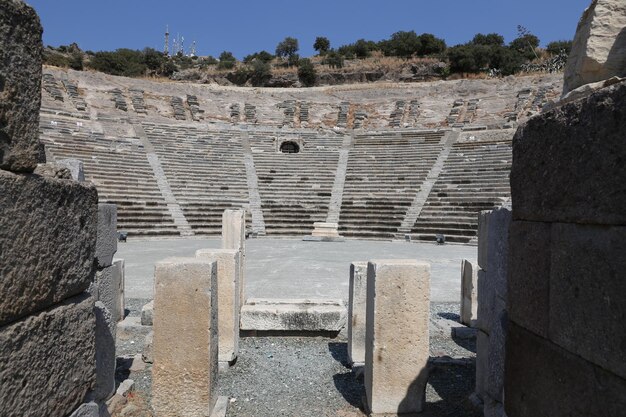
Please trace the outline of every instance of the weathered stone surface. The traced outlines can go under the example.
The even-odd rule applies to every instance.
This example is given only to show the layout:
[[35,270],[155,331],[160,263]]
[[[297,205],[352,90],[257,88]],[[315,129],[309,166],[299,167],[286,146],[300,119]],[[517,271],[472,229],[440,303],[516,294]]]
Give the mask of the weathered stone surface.
[[134,316],[128,316],[123,320],[117,323],[116,338],[119,340],[136,340],[140,338],[144,337],[152,330],[152,326],[145,326],[141,325],[141,318]]
[[550,296],[549,339],[564,348],[626,379],[626,334],[625,330],[626,308],[626,280],[623,275],[626,270],[626,227],[610,227],[562,224],[552,225]]
[[626,159],[626,150],[623,133],[626,129],[626,81],[601,90],[585,99],[565,105],[531,119],[516,132],[513,142],[513,162],[510,181],[515,220],[626,225],[626,175],[623,163]]
[[205,417],[211,413],[217,397],[215,389],[218,367],[217,327],[218,323],[217,294],[217,263],[198,258],[171,258],[155,264],[155,277],[154,342],[153,346],[154,362],[153,369],[152,404],[157,416]]
[[508,417],[527,417],[560,416],[583,417],[593,416],[614,417],[623,416],[626,405],[626,381],[543,339],[511,322],[508,329],[506,363],[505,408]]
[[146,326],[153,326],[154,304],[154,300],[153,300],[143,306],[141,312],[141,325]]
[[509,232],[509,228],[511,221],[511,210],[506,208],[500,208],[491,211],[488,215],[489,216],[488,227],[488,240],[487,244],[488,248],[487,263],[486,271],[489,281],[493,283],[496,295],[506,300],[507,294],[508,260],[509,254],[508,248]]
[[363,364],[365,360],[366,320],[367,282],[367,262],[353,262],[350,266],[349,295],[348,310],[348,357],[350,362],[358,364]]
[[144,341],[144,346],[142,354],[142,360],[147,363],[153,363],[154,361],[153,348],[153,342],[154,332],[152,331],[146,335]]
[[30,174],[25,175],[0,170],[0,259],[0,325],[39,310],[84,291],[93,279],[97,209],[97,193],[95,188],[72,181],[49,179]]
[[83,182],[85,181],[84,171],[84,167],[83,162],[77,159],[69,158],[56,161],[57,165],[65,168],[69,170],[72,178],[76,181]]
[[504,382],[505,350],[506,337],[508,322],[508,317],[505,308],[505,301],[496,296],[494,315],[489,335],[488,359],[488,371],[486,391],[491,398],[499,402],[503,402],[502,395]]
[[89,291],[98,301],[102,301],[110,313],[114,322],[117,323],[123,319],[122,311],[121,298],[123,295],[121,277],[118,273],[118,269],[114,266],[110,266],[96,272],[95,280]]
[[477,279],[478,269],[469,260],[461,260],[461,293],[460,316],[460,322],[468,326],[474,326],[477,318],[478,301],[477,296]]
[[103,268],[112,265],[113,258],[117,250],[117,208],[116,204],[100,203],[98,205],[98,222],[97,233],[96,256],[99,268]]
[[245,294],[245,262],[246,258],[245,245],[245,230],[246,226],[245,219],[245,210],[231,210],[229,209],[224,211],[222,218],[222,248],[239,250],[241,253],[240,272],[239,276],[240,282],[240,305],[242,306],[246,303]]
[[115,376],[116,360],[115,339],[116,323],[107,307],[100,301],[96,301],[94,309],[96,321],[95,327],[96,369],[96,383],[94,388],[90,395],[91,400],[100,402],[107,399],[112,396],[115,391]]
[[510,271],[509,271],[507,308],[510,319],[525,328],[537,334],[547,338],[548,334],[550,271],[550,260],[551,228],[550,223],[515,221],[511,223],[510,234],[510,242],[516,248],[510,252]]
[[476,340],[476,374],[475,391],[479,398],[484,402],[488,395],[487,392],[487,383],[489,371],[489,336],[479,329]]
[[569,58],[565,69],[563,93],[565,94],[578,87],[586,84],[608,79],[614,76],[626,76],[626,4],[621,0],[594,0],[583,14],[577,28]]
[[487,273],[480,268],[477,273],[477,296],[478,300],[477,317],[475,324],[477,328],[488,334],[490,333],[491,323],[495,308],[494,306],[496,294],[495,290],[495,286],[493,282],[489,281]]
[[92,388],[95,382],[95,318],[93,310],[94,300],[84,295],[80,295],[39,313],[25,318],[0,328],[0,416],[32,416],[63,417],[68,415],[79,406],[88,390]]
[[219,362],[231,362],[237,358],[239,350],[240,299],[239,276],[240,270],[241,252],[234,249],[203,249],[196,251],[196,257],[207,260],[217,262],[217,278],[218,292],[217,296],[218,316],[218,328]]
[[429,338],[430,280],[430,264],[409,260],[373,260],[368,263],[367,280],[367,308],[365,372],[365,388],[368,408],[371,413],[414,413],[421,412],[425,401],[425,389],[428,377]]
[[18,172],[31,172],[36,168],[39,154],[39,113],[41,98],[42,50],[42,28],[36,12],[22,1],[13,0],[3,1],[0,10],[0,65],[0,169]]
[[71,414],[70,417],[99,417],[99,409],[98,405],[94,402],[89,402],[82,405]]
[[489,238],[488,240],[489,223],[488,225],[490,210],[485,210],[478,213],[478,228],[477,232],[478,248],[478,266],[484,270],[486,270],[487,266],[488,254],[488,246]]
[[114,282],[119,283],[119,289],[118,293],[119,297],[119,319],[117,320],[122,320],[125,316],[125,263],[124,259],[114,259],[112,267],[113,279]]
[[345,326],[347,318],[347,310],[342,300],[320,299],[269,299],[251,298],[241,309],[241,330],[275,331],[339,331]]

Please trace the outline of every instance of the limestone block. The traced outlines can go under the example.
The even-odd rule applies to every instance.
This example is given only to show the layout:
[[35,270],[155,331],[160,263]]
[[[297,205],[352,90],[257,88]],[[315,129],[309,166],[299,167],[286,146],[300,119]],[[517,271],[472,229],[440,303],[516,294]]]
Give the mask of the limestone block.
[[145,336],[144,343],[144,345],[142,355],[142,360],[147,363],[153,363],[154,361],[153,348],[153,342],[154,332],[152,331]]
[[5,171],[0,171],[0,257],[0,325],[44,308],[84,291],[94,277],[93,262],[95,251],[97,212],[97,193],[95,187],[68,180],[55,180],[32,175],[15,174]]
[[18,172],[31,172],[36,168],[39,155],[39,113],[41,98],[42,54],[43,50],[42,39],[42,28],[36,12],[22,1],[3,1],[0,11],[0,79],[0,169]]
[[508,287],[508,300],[507,308],[510,319],[525,328],[547,339],[548,332],[549,302],[550,262],[551,225],[548,223],[515,221],[511,223],[510,234],[510,269]]
[[488,279],[487,273],[480,268],[477,273],[477,297],[478,301],[477,314],[477,319],[475,323],[475,326],[487,334],[491,333],[490,332],[491,323],[495,308],[494,306],[496,294],[494,283]]
[[245,221],[245,210],[233,210],[229,209],[224,211],[222,218],[222,248],[239,250],[241,253],[240,272],[239,276],[240,280],[240,305],[242,306],[246,303],[245,296],[245,262],[246,258],[245,249],[245,230],[246,226]]
[[112,265],[113,257],[117,250],[117,208],[115,204],[99,203],[98,206],[98,224],[97,233],[96,256],[99,268],[103,268]]
[[146,326],[153,326],[154,304],[154,300],[153,300],[143,306],[141,312],[141,325]]
[[312,236],[321,237],[339,237],[338,228],[338,223],[315,222],[313,225],[314,229],[312,232]]
[[421,412],[425,401],[425,389],[428,377],[429,338],[430,280],[430,264],[411,260],[373,260],[368,263],[365,375],[365,388],[368,408],[371,413],[414,413]]
[[65,168],[69,170],[72,178],[76,181],[83,182],[85,181],[84,171],[84,167],[83,162],[77,159],[69,158],[56,161],[57,165]]
[[614,76],[626,76],[626,4],[621,0],[594,0],[584,12],[578,24],[572,47],[564,73],[564,94],[582,85],[608,79]]
[[509,228],[512,218],[510,209],[504,208],[500,208],[491,211],[488,215],[489,216],[488,227],[488,240],[487,244],[488,248],[487,265],[486,271],[489,280],[495,287],[496,295],[506,300],[507,294],[508,260],[509,254],[508,248]]
[[478,270],[469,260],[461,260],[461,293],[460,316],[460,322],[468,326],[474,326],[477,318],[478,303],[477,296],[477,278]]
[[349,295],[348,310],[348,358],[351,363],[363,364],[365,360],[365,342],[366,320],[367,282],[367,262],[353,262],[350,266]]
[[89,397],[94,401],[101,402],[107,399],[113,395],[115,391],[115,378],[116,360],[115,339],[116,323],[110,311],[101,301],[96,301],[94,309],[96,321],[95,328],[96,370],[96,383],[94,388]]
[[626,193],[624,189],[625,176],[623,162],[626,158],[623,134],[626,128],[626,81],[601,90],[585,99],[568,104],[532,118],[518,129],[513,140],[513,161],[510,179],[514,218],[518,220],[626,225]]
[[141,325],[141,318],[134,316],[127,316],[121,321],[117,323],[116,328],[116,338],[119,340],[137,340],[146,336],[152,330],[152,326],[145,326]]
[[551,257],[549,339],[564,348],[626,379],[626,337],[624,319],[626,315],[626,280],[623,275],[626,270],[626,227],[607,227],[586,225],[554,224],[552,228]]
[[487,385],[489,370],[489,336],[484,332],[479,330],[476,339],[476,374],[475,391],[479,398],[484,402],[488,395],[487,392]]
[[219,289],[217,294],[218,318],[218,328],[219,362],[231,362],[237,358],[239,349],[240,299],[239,276],[240,270],[241,252],[234,249],[203,249],[196,251],[196,257],[207,260],[217,262],[217,284]]
[[273,331],[327,331],[338,332],[345,326],[347,317],[347,310],[342,300],[324,299],[269,299],[251,298],[241,309],[241,330]]
[[218,323],[217,294],[217,263],[198,258],[170,258],[155,265],[155,279],[154,340],[153,351],[154,355],[152,397],[152,403],[156,416],[171,417],[205,417],[211,414],[217,395],[215,390],[218,367],[217,327]]
[[93,402],[89,402],[81,405],[69,417],[99,417],[99,407],[97,403]]
[[82,402],[88,390],[92,388],[95,382],[95,332],[94,299],[83,295],[78,295],[39,313],[27,317],[0,328],[0,415],[7,416],[31,416],[64,417],[73,412]]
[[110,266],[96,272],[96,276],[93,284],[88,291],[99,301],[102,301],[109,311],[115,323],[119,322],[124,318],[122,313],[123,309],[121,302],[121,298],[123,297],[121,277],[118,272],[118,268],[114,266]]
[[118,291],[119,299],[119,308],[120,306],[119,315],[119,320],[122,320],[125,316],[125,263],[124,259],[114,259],[112,264],[114,282],[119,283],[119,293]]
[[499,402],[503,401],[502,396],[504,381],[505,351],[506,335],[508,323],[508,316],[505,309],[506,301],[496,297],[494,315],[489,335],[488,350],[488,372],[486,390],[490,398]]
[[489,227],[488,222],[489,218],[490,210],[487,210],[479,212],[478,217],[478,228],[477,232],[478,248],[478,266],[484,270],[487,270],[488,250],[488,233]]
[[585,417],[591,416],[616,417],[623,416],[626,405],[626,381],[589,362],[522,328],[511,322],[508,329],[506,360],[505,411],[508,417],[566,416]]

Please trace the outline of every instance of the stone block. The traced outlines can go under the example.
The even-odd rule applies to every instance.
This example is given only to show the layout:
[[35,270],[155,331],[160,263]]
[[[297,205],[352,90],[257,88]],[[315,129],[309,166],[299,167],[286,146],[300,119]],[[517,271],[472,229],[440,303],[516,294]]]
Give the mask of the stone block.
[[314,229],[311,235],[315,237],[339,237],[338,228],[338,223],[315,222],[313,225]]
[[484,332],[479,330],[477,334],[476,343],[476,372],[475,391],[478,397],[484,402],[488,396],[487,391],[487,387],[489,371],[489,336]]
[[107,267],[112,265],[113,258],[117,250],[117,208],[115,204],[99,203],[98,206],[98,222],[97,233],[96,254],[96,258],[99,268]]
[[367,262],[352,262],[350,266],[348,313],[348,327],[347,331],[348,335],[348,358],[351,363],[363,364],[365,360],[365,343],[366,321],[367,281]]
[[154,304],[154,300],[153,300],[143,306],[141,312],[141,325],[146,326],[153,326]]
[[503,401],[502,396],[504,381],[505,351],[506,336],[508,323],[508,316],[505,307],[505,301],[496,296],[494,315],[489,335],[488,350],[488,370],[486,392],[490,398],[499,402]]
[[500,208],[491,211],[488,215],[489,216],[488,227],[488,247],[487,266],[486,270],[489,281],[493,283],[497,297],[498,296],[506,300],[507,294],[508,262],[509,252],[508,248],[509,230],[512,216],[510,209],[504,208]]
[[513,162],[510,178],[514,220],[622,225],[626,224],[626,193],[624,189],[625,176],[623,162],[626,158],[623,134],[626,129],[626,107],[622,103],[626,102],[626,81],[601,90],[584,99],[564,105],[532,118],[518,129],[513,140]]
[[218,330],[219,362],[232,362],[237,358],[239,349],[240,301],[239,275],[240,271],[241,252],[234,249],[203,249],[196,251],[196,257],[207,260],[217,262],[217,281],[218,291],[217,295],[218,317]]
[[121,304],[123,295],[121,277],[117,267],[113,266],[110,266],[96,272],[96,276],[93,284],[88,291],[99,301],[102,301],[109,311],[113,319],[116,323],[123,319],[123,307]]
[[93,390],[90,394],[90,399],[99,402],[106,400],[114,394],[115,390],[116,349],[115,342],[116,323],[110,311],[101,301],[96,301],[94,309],[96,321],[95,328],[96,370],[96,383]]
[[222,218],[222,248],[239,250],[241,252],[240,271],[239,277],[240,281],[240,305],[242,306],[246,303],[245,294],[245,262],[246,258],[245,247],[245,230],[246,226],[245,219],[245,210],[233,210],[229,209],[224,211]]
[[616,417],[623,416],[626,408],[626,381],[534,334],[510,321],[508,329],[506,360],[505,409],[507,417],[550,417],[554,416],[587,417],[591,416]]
[[474,326],[477,318],[478,301],[477,296],[477,279],[478,269],[469,261],[465,259],[461,261],[461,293],[460,316],[460,322],[468,326]]
[[364,380],[368,410],[372,413],[416,413],[422,411],[425,401],[425,389],[428,377],[430,293],[430,264],[411,260],[373,260],[368,263],[367,278],[367,303],[365,376]]
[[477,232],[478,250],[478,266],[484,270],[487,270],[488,250],[488,239],[489,223],[488,225],[490,210],[486,210],[479,212],[478,217],[478,228]]
[[608,227],[587,225],[557,224],[552,225],[550,296],[549,339],[564,348],[626,379],[626,336],[624,320],[626,316],[626,280],[623,275],[626,270],[626,227]]
[[477,313],[477,319],[475,323],[475,326],[487,334],[491,333],[490,332],[491,323],[495,308],[494,306],[496,294],[495,291],[495,286],[493,282],[489,281],[487,273],[480,268],[477,272],[477,298],[478,302]]
[[241,307],[241,330],[274,331],[325,331],[338,332],[345,326],[347,317],[347,310],[342,300],[322,299],[269,299],[251,298],[246,305]]
[[113,271],[114,282],[119,283],[119,306],[120,308],[119,315],[121,321],[125,316],[125,263],[124,259],[114,259],[112,267]]
[[73,180],[81,182],[85,181],[84,171],[84,167],[83,162],[77,159],[70,158],[66,159],[57,160],[56,162],[58,166],[68,169]]
[[0,171],[0,266],[0,325],[4,324],[45,308],[84,291],[93,280],[97,214],[97,193],[95,187],[68,180],[58,180],[40,177],[32,174],[15,174],[5,171]]
[[608,79],[614,76],[626,76],[626,4],[621,0],[595,0],[584,12],[578,24],[572,47],[565,70],[563,93],[565,94],[578,87],[586,84]]
[[142,355],[142,360],[147,363],[153,363],[154,361],[153,350],[153,342],[154,332],[152,331],[146,335],[144,341],[144,345]]
[[0,10],[0,78],[0,169],[16,172],[31,172],[36,168],[39,155],[39,113],[41,97],[42,55],[43,51],[41,23],[35,11],[22,1],[4,1]]
[[93,402],[89,402],[81,405],[69,416],[72,417],[99,417],[99,407],[97,403]]
[[511,320],[531,331],[546,338],[548,334],[549,308],[550,258],[551,227],[549,223],[514,221],[511,225],[509,238],[510,248],[507,311]]
[[119,340],[136,340],[145,337],[148,333],[152,331],[153,327],[151,326],[145,326],[141,325],[141,318],[134,316],[128,316],[121,321],[117,323],[116,330],[116,338]]
[[95,353],[95,330],[94,299],[85,295],[79,295],[38,313],[24,318],[0,328],[0,415],[7,416],[31,416],[64,417],[70,414],[82,403],[86,393],[94,386],[96,374]]
[[218,355],[217,332],[218,320],[217,297],[217,263],[198,258],[171,258],[155,264],[155,276],[154,343],[153,347],[154,361],[153,369],[152,404],[157,416],[166,416],[205,417],[211,413],[217,398],[216,383],[218,368]]

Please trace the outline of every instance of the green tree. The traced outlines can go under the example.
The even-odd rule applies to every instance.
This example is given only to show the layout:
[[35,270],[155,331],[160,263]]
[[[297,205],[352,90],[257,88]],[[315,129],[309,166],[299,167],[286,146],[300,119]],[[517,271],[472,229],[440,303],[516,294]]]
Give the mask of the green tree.
[[392,34],[389,40],[384,43],[384,47],[380,47],[385,55],[402,57],[406,58],[419,53],[422,46],[420,39],[414,31],[399,31]]
[[253,54],[247,55],[243,60],[244,63],[251,63],[255,60],[258,60],[262,62],[267,63],[271,62],[274,58],[274,55],[273,55],[268,52],[264,50],[260,51]]
[[438,54],[444,52],[446,48],[446,44],[444,40],[436,37],[432,34],[427,33],[423,33],[418,37],[420,42],[420,47],[418,53],[421,56],[427,55]]
[[300,60],[298,64],[298,78],[305,86],[309,87],[315,85],[317,74],[315,69],[310,59],[305,58]]
[[548,43],[547,48],[546,46],[546,51],[552,55],[557,55],[563,52],[569,56],[572,46],[572,41],[566,41],[562,40],[560,41],[555,41]]
[[327,65],[331,68],[343,68],[344,64],[344,59],[342,55],[333,49],[332,49],[325,55],[324,59],[323,64]]
[[476,45],[497,46],[504,46],[504,37],[496,33],[484,34],[479,33],[474,36],[470,44]]
[[298,40],[292,37],[286,37],[283,41],[278,44],[275,51],[276,56],[283,58],[287,58],[288,59],[292,57],[298,52],[299,48]]
[[330,47],[330,42],[328,38],[324,37],[316,37],[313,47],[320,55],[324,55],[329,51]]
[[510,48],[516,51],[527,59],[530,60],[538,58],[535,49],[539,46],[540,42],[539,38],[528,31],[524,26],[518,25],[517,29],[518,31],[518,37],[509,44]]
[[236,59],[232,53],[228,51],[224,51],[220,54],[219,58],[218,69],[230,69],[234,68],[236,63]]
[[82,53],[78,51],[73,51],[75,52],[72,52],[69,58],[69,62],[68,63],[70,68],[78,71],[82,71],[84,66],[83,58],[83,54]]
[[90,62],[91,67],[99,71],[113,75],[118,75],[132,77],[140,76],[145,74],[147,67],[144,61],[144,54],[140,51],[122,48],[112,52],[104,51],[95,53]]
[[272,77],[270,64],[261,60],[254,60],[252,64],[252,68],[251,81],[254,86],[264,86]]

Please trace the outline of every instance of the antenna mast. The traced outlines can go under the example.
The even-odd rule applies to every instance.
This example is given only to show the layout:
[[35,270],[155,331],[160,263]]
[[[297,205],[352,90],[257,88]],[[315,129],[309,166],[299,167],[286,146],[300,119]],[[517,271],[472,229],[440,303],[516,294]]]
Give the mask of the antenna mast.
[[164,47],[164,54],[165,56],[169,56],[169,29],[167,24],[166,26],[165,36]]

